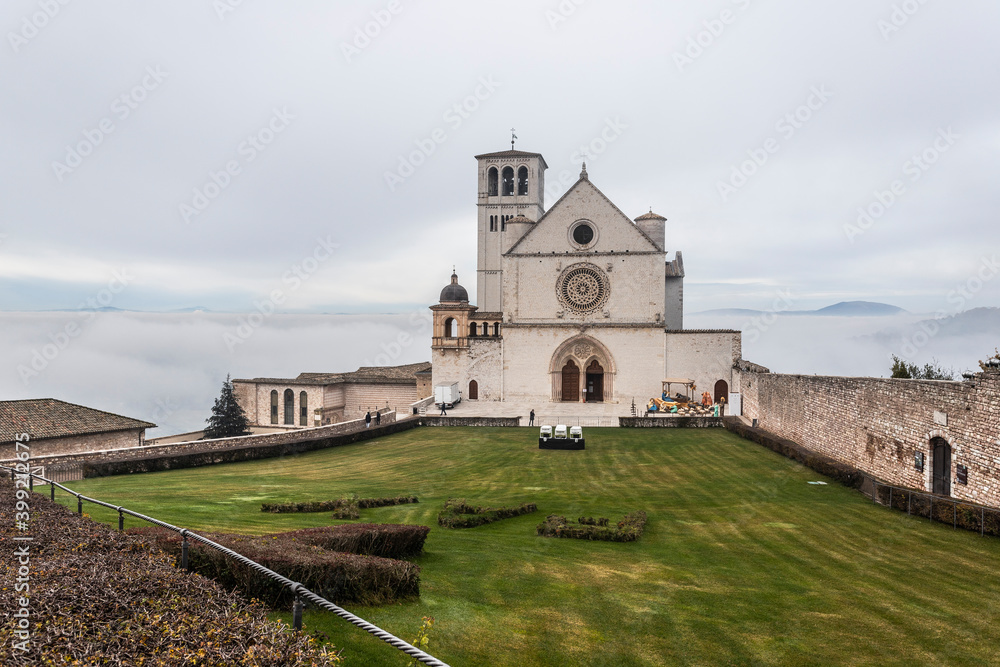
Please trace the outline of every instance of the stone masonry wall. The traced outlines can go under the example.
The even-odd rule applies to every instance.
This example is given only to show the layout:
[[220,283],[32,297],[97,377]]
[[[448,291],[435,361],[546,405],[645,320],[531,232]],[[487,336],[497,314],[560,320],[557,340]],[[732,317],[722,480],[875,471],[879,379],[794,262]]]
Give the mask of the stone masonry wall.
[[[124,431],[35,440],[29,442],[32,459],[51,456],[72,455],[89,452],[130,448],[136,448],[143,443],[143,428]],[[0,461],[15,459],[15,444],[0,446]]]
[[[951,497],[1000,508],[1000,372],[980,373],[965,382],[788,375],[736,370],[743,395],[743,417],[759,420],[760,428],[793,441],[809,449],[850,465],[889,483],[927,491],[932,491],[933,453],[930,444],[931,438],[942,437],[952,446]],[[968,485],[957,483],[957,465],[968,466]],[[924,471],[916,470],[915,453],[924,453]]]
[[[36,465],[57,466],[99,462],[117,462],[161,457],[166,458],[198,453],[221,452],[243,448],[292,445],[366,430],[363,419],[315,428],[307,428],[284,432],[167,444],[137,447],[133,445],[127,448],[93,451],[77,454],[68,453],[49,456],[32,450],[32,460]],[[382,426],[396,422],[396,412],[382,413]]]

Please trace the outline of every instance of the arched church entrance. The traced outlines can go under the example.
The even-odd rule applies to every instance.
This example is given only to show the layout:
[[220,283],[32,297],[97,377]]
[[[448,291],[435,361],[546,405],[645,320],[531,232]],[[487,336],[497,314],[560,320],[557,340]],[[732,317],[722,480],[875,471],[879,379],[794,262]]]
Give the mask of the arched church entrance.
[[932,492],[938,494],[947,495],[951,495],[951,448],[948,442],[940,437],[936,437],[930,440],[930,445],[932,452]]
[[552,401],[557,402],[614,402],[614,381],[617,371],[614,360],[606,346],[595,338],[582,334],[564,341],[554,352],[550,361],[549,371],[552,382]]
[[561,370],[562,380],[562,385],[561,400],[564,402],[579,402],[579,389],[580,373],[579,368],[571,358],[566,363]]
[[471,380],[469,384],[468,395],[469,400],[478,400],[478,382],[475,380]]
[[724,399],[727,404],[729,400],[728,383],[724,380],[720,380],[715,383],[714,392],[714,402],[717,404],[721,402],[720,399]]
[[586,369],[586,391],[585,402],[604,402],[604,369],[595,358]]

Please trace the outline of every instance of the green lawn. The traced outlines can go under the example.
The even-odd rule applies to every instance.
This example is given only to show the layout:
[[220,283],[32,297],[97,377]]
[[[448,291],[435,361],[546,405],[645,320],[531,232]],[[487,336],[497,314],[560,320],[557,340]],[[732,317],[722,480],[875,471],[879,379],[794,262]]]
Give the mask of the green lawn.
[[[822,476],[721,429],[588,429],[586,451],[539,451],[534,429],[420,428],[375,441],[288,458],[71,483],[79,491],[195,530],[260,533],[333,523],[326,514],[273,515],[260,513],[260,502],[329,499],[356,492],[362,496],[417,494],[420,504],[362,511],[362,521],[418,523],[433,526],[423,554],[420,602],[384,607],[351,608],[355,613],[410,641],[424,616],[435,616],[429,651],[451,665],[967,665],[1000,664],[1000,541],[928,523],[874,505],[856,492],[835,484],[809,485]],[[535,537],[534,528],[547,513],[617,517],[637,508],[649,513],[646,533],[638,543],[612,544]],[[330,614],[306,611],[306,627],[324,631],[356,666],[404,665],[404,655]],[[536,502],[540,512],[474,529],[449,530],[436,527],[436,513],[450,495],[488,505]],[[117,516],[89,505],[91,516],[117,524]],[[59,493],[56,497],[75,509],[75,499]]]

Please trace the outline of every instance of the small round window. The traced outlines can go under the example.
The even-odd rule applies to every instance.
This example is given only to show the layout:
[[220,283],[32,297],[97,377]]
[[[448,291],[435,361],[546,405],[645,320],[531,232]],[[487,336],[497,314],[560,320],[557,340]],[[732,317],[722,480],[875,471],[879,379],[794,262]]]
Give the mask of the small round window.
[[584,223],[584,224],[577,225],[573,231],[573,238],[576,243],[580,245],[588,245],[594,240],[594,229],[588,224]]
[[599,234],[598,228],[589,220],[578,220],[569,227],[568,232],[568,240],[570,244],[580,250],[586,250],[592,247],[598,242]]

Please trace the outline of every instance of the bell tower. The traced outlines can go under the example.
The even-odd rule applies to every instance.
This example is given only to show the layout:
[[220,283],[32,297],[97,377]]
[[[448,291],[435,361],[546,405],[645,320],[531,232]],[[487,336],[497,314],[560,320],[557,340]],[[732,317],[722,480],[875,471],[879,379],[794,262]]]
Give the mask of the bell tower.
[[540,219],[544,212],[544,175],[547,165],[541,154],[514,150],[512,140],[512,150],[477,155],[478,167],[478,221],[477,304],[480,313],[504,313],[502,255]]

